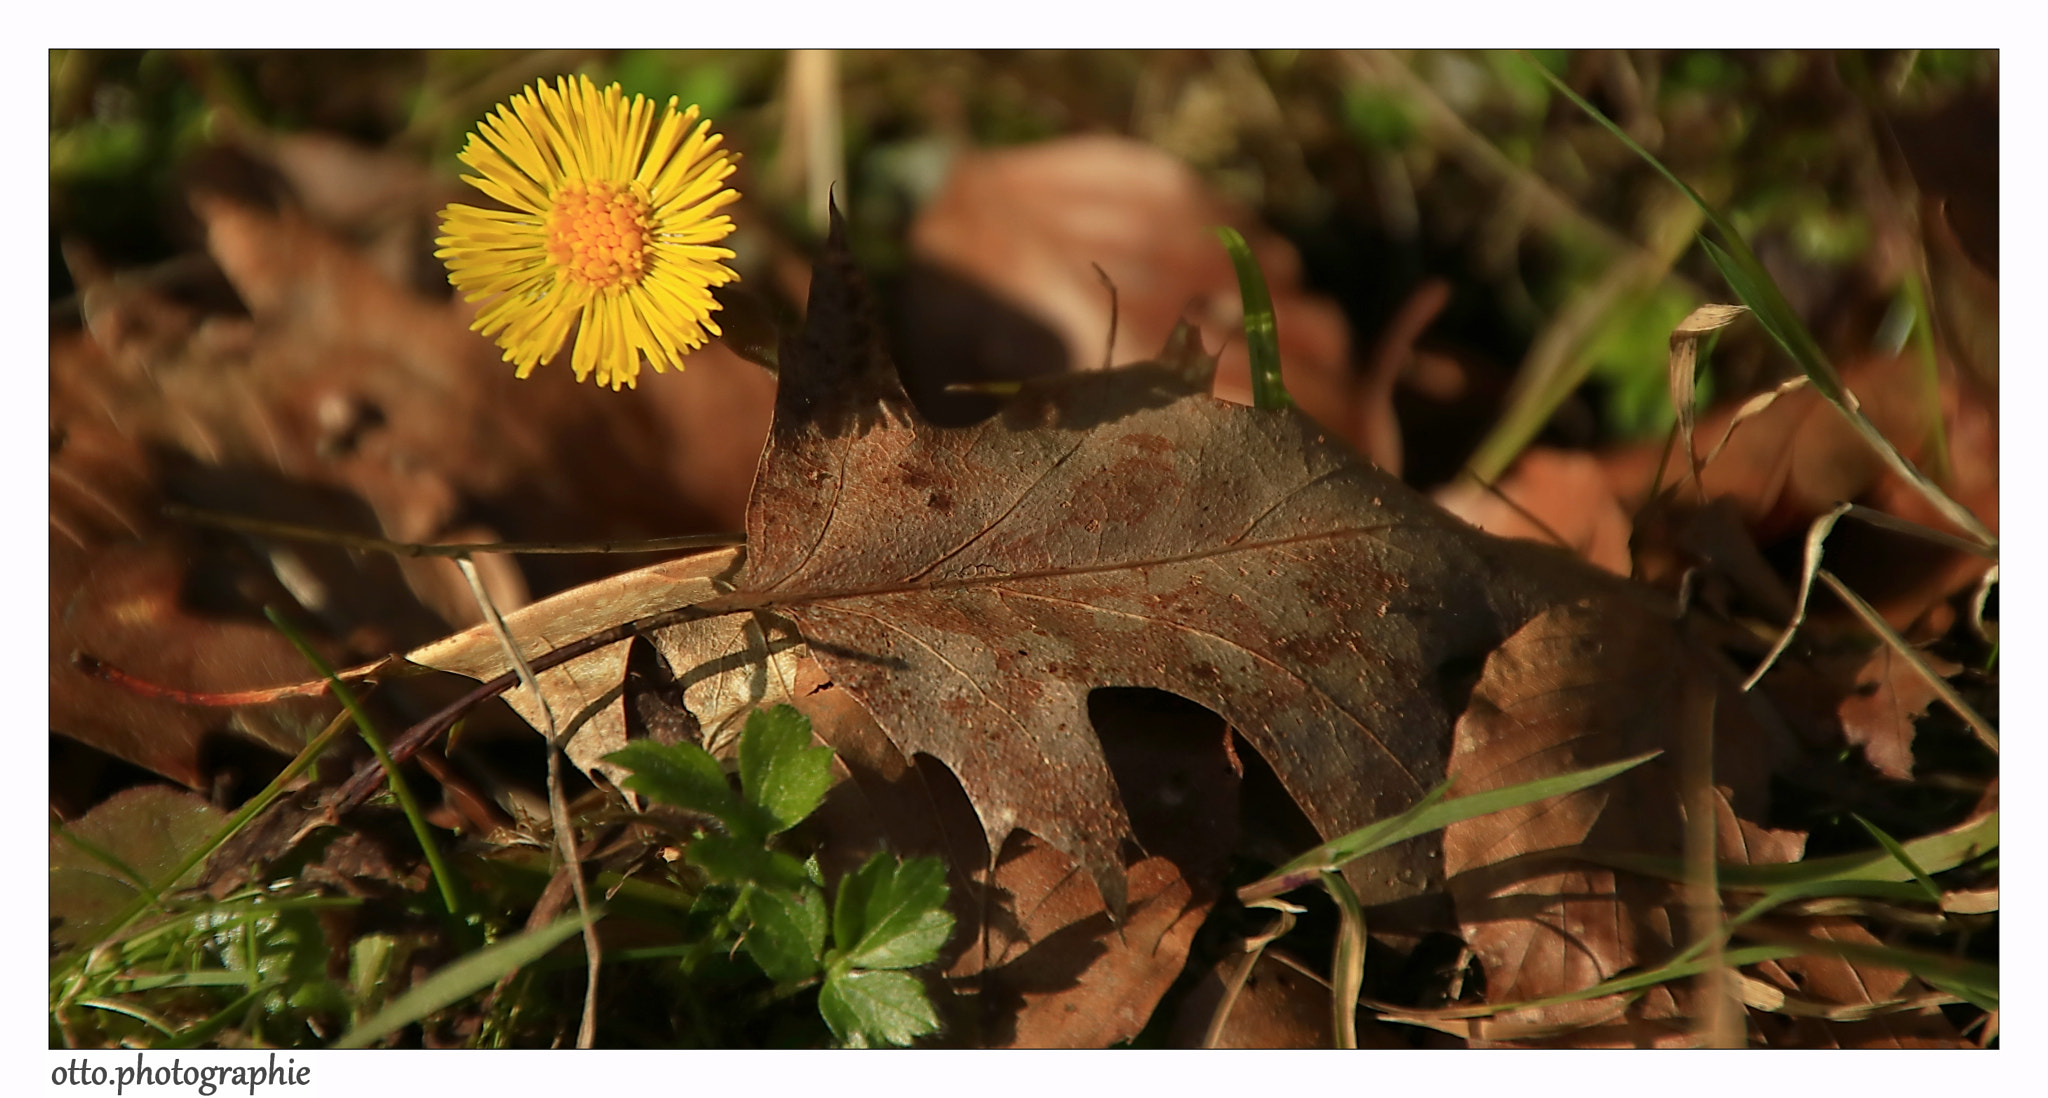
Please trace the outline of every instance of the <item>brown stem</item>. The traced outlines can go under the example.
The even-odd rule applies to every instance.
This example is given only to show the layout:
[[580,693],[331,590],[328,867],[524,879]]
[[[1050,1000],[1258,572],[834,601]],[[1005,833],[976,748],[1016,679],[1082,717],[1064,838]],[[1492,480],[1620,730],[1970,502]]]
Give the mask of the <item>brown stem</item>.
[[[227,692],[189,691],[139,678],[86,653],[76,651],[71,658],[72,665],[80,671],[142,696],[166,700],[185,705],[212,707],[236,707],[262,705],[294,697],[318,697],[328,693],[328,682],[323,679],[283,686]],[[386,660],[341,672],[343,680],[364,679],[385,665]]]

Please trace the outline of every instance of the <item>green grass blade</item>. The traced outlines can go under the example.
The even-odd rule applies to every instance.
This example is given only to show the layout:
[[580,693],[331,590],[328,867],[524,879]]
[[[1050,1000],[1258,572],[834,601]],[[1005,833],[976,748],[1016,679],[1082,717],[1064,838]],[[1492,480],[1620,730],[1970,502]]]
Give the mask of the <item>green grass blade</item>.
[[1652,759],[1662,752],[1650,752],[1610,764],[1554,776],[1473,795],[1444,800],[1452,781],[1448,780],[1429,792],[1418,804],[1397,816],[1361,828],[1310,850],[1263,879],[1239,889],[1240,902],[1248,903],[1278,895],[1317,880],[1324,871],[1334,870],[1369,853],[1464,820],[1577,791],[1605,781]]
[[[507,974],[542,957],[559,944],[582,931],[586,921],[582,915],[570,915],[547,926],[524,932],[457,959],[419,983],[338,1040],[333,1047],[339,1049],[361,1048],[495,983]],[[602,918],[603,908],[593,908],[589,922]]]
[[[175,888],[177,883],[283,794],[287,787],[315,762],[347,727],[346,710],[333,719],[265,788],[243,805],[211,839],[194,851],[155,887],[157,895]],[[94,948],[112,940],[152,906],[153,897],[147,893],[139,895],[108,924],[109,928]],[[80,950],[76,956],[87,956],[92,950]]]
[[1980,990],[1966,983],[1951,980],[1946,977],[1928,973],[1921,973],[1919,978],[1930,986],[1940,991],[1950,994],[1987,1012],[1996,1012],[1999,1008],[1999,1001],[1996,994],[1986,995]]
[[1340,913],[1340,925],[1333,956],[1331,985],[1333,1028],[1336,1046],[1340,1049],[1357,1049],[1356,1019],[1363,976],[1363,966],[1367,940],[1365,921],[1361,904],[1355,893],[1338,873],[1326,871],[1321,876],[1321,882],[1336,902]]
[[365,710],[337,673],[287,620],[272,607],[265,607],[265,614],[329,684],[329,688],[342,703],[386,774],[388,783],[423,850],[449,915],[460,921],[464,909],[459,884],[445,862],[421,810]]
[[1260,269],[1245,240],[1234,228],[1220,226],[1213,229],[1230,256],[1240,287],[1254,404],[1259,409],[1289,408],[1293,403],[1283,384],[1277,342],[1277,324],[1268,289]]
[[260,996],[267,994],[276,988],[276,984],[264,984],[252,988],[224,1008],[157,1047],[166,1050],[196,1048],[208,1041],[232,1022],[243,1017]]
[[1937,905],[1941,903],[1941,891],[1932,881],[1928,875],[1896,839],[1859,814],[1851,812],[1851,817],[1868,833],[1901,865],[1909,872],[1929,900]]

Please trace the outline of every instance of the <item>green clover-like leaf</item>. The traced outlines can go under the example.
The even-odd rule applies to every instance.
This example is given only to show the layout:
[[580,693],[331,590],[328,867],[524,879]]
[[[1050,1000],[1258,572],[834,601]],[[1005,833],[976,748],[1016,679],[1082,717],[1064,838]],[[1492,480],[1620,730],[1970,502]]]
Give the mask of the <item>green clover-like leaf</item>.
[[878,853],[841,881],[834,908],[835,972],[856,969],[900,969],[933,962],[953,927],[954,919],[943,907],[948,893],[943,864],[935,858],[918,858],[899,864],[892,855]]
[[738,743],[739,770],[744,794],[770,818],[770,834],[793,827],[817,808],[832,783],[830,767],[834,752],[828,747],[812,746],[811,723],[801,712],[785,704],[751,713]]
[[747,911],[751,924],[743,943],[748,952],[772,979],[793,983],[816,975],[820,968],[827,927],[827,903],[821,890],[812,885],[795,890],[764,888],[752,892],[747,899]]
[[798,890],[811,885],[802,863],[788,854],[766,849],[756,840],[733,836],[703,835],[690,842],[685,851],[685,860],[718,882],[734,884],[750,883],[786,890]]
[[921,983],[908,973],[897,971],[857,971],[830,976],[820,992],[819,1010],[841,1043],[847,1047],[906,1046],[916,1037],[938,1031],[939,1021]]

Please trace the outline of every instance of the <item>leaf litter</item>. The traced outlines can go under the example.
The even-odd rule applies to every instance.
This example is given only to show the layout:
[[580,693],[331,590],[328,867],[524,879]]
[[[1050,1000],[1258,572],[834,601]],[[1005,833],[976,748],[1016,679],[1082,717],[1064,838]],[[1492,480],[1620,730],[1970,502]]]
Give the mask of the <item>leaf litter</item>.
[[[612,624],[687,606],[738,612],[648,631],[647,638],[684,682],[680,706],[712,743],[716,727],[758,704],[796,697],[792,667],[807,655],[830,680],[872,714],[896,759],[931,757],[957,779],[993,859],[973,867],[1025,920],[1007,933],[981,928],[981,961],[954,969],[998,1008],[998,1030],[976,1029],[987,1043],[1100,1045],[1131,1038],[1179,969],[1206,908],[1174,862],[1126,859],[1133,813],[1089,721],[1089,694],[1108,685],[1171,690],[1221,715],[1270,766],[1325,837],[1402,809],[1473,745],[1464,731],[1514,707],[1489,680],[1531,627],[1563,613],[1581,637],[1649,630],[1622,650],[1648,661],[1633,678],[1592,657],[1530,660],[1549,683],[1561,667],[1600,667],[1594,698],[1673,672],[1711,692],[1719,668],[1686,645],[1643,595],[1547,549],[1481,539],[1333,444],[1297,416],[1221,405],[1195,387],[1161,392],[1157,375],[1127,368],[1025,393],[995,421],[960,429],[920,425],[878,343],[858,275],[837,236],[816,277],[804,339],[785,352],[777,415],[749,514],[750,553],[714,553],[625,575],[512,613],[508,623],[530,656]],[[1564,924],[1599,945],[1590,956],[1541,945],[1551,920],[1530,909],[1466,918],[1466,933],[1506,1002],[1571,989],[1669,952],[1680,938],[1659,895],[1606,872],[1520,883],[1537,900],[1567,892],[1609,897],[1566,902]],[[1473,862],[1460,826],[1443,836],[1450,865],[1438,868],[1431,842],[1358,866],[1353,878],[1379,903],[1426,891],[1449,871],[1463,910],[1482,902],[1455,875],[1521,854],[1584,841],[1598,821],[1631,833],[1668,798],[1639,793],[1627,812],[1596,809],[1560,834],[1509,830],[1510,843]],[[627,640],[541,674],[552,701],[585,723],[570,755],[587,770],[625,739]],[[412,653],[413,662],[487,679],[503,671],[503,652],[481,627]],[[1123,1006],[1101,1031],[1033,1028],[1082,986]],[[1644,743],[1642,703],[1619,717],[1610,757]],[[1648,1023],[1684,1018],[1682,1006],[1664,990],[1632,1008]],[[1446,743],[1460,673],[1482,661],[1487,668]],[[1033,977],[1063,934],[1083,952]],[[1139,987],[1119,993],[1140,955],[1155,958]],[[1574,742],[1609,746],[1572,710]],[[1544,1023],[1601,1021],[1597,1003]],[[1736,844],[1767,833],[1729,815]],[[1322,635],[1301,635],[1297,625],[1337,611]],[[1759,755],[1750,753],[1746,799],[1755,800]]]
[[[949,944],[946,979],[980,1014],[952,1014],[953,1039],[988,1044],[1109,1044],[1135,1037],[1190,957],[1196,930],[1218,907],[1244,752],[1267,766],[1323,838],[1391,813],[1451,772],[1483,786],[1619,757],[1673,736],[1653,718],[1660,689],[1691,720],[1706,698],[1725,753],[1786,738],[1772,708],[1729,692],[1741,672],[1671,618],[1670,602],[1542,550],[1477,539],[1301,421],[1218,407],[1189,379],[1214,366],[1200,340],[1159,336],[1185,302],[1163,303],[1149,322],[1161,372],[1126,367],[1070,383],[1038,385],[980,426],[933,428],[902,393],[842,244],[835,243],[815,279],[807,342],[790,349],[752,501],[741,499],[753,444],[676,460],[673,478],[718,470],[673,498],[711,501],[681,524],[747,525],[753,550],[688,558],[557,595],[507,616],[529,657],[615,624],[695,605],[727,614],[650,630],[541,673],[558,715],[584,721],[569,756],[602,780],[603,757],[641,734],[729,751],[737,720],[759,705],[790,700],[807,710],[845,775],[818,816],[848,870],[879,846],[944,854],[962,939]],[[1486,876],[1555,848],[1614,839],[1635,852],[1674,854],[1672,775],[1655,769],[1524,812],[1529,825],[1478,843],[1473,821],[1359,868],[1353,882],[1381,903],[1450,883],[1460,931],[1480,956],[1489,1004],[1551,996],[1666,957],[1690,939],[1674,887],[1584,866],[1507,880]],[[453,500],[508,497],[521,476],[437,466],[424,491],[346,454],[386,445],[402,389],[344,394],[308,412],[286,385],[232,408],[193,389],[159,422],[124,409],[100,445],[84,417],[59,432],[59,410],[105,403],[106,384],[80,404],[54,399],[53,538],[157,536],[158,452],[135,447],[134,434],[216,461],[224,448],[362,495],[394,538],[557,536],[558,530],[473,525]],[[347,341],[329,299],[402,315],[395,267],[322,284],[303,272],[350,272],[352,259],[294,216],[202,203],[222,265],[260,324],[251,332],[130,286],[124,304],[103,286],[88,317],[106,355],[129,380],[172,359],[263,347],[275,325],[311,347]],[[1821,955],[1749,965],[1737,983],[1754,1039],[1771,1044],[1952,1043],[1955,1034],[1902,970]],[[1844,492],[1910,514],[1918,499],[1842,455],[1785,458],[1813,429],[1763,421],[1801,403],[1797,391],[1751,407],[1752,423],[1707,416],[1702,480],[1767,542]],[[1528,1011],[1466,1028],[1475,1043],[1556,1030],[1564,1043],[1684,1043],[1700,991],[1681,982],[1599,1006]],[[1716,829],[1725,863],[1794,861],[1804,834],[1765,826],[1758,758],[1716,756]],[[1881,648],[1838,704],[1840,729],[1888,776],[1910,768],[1912,718],[1926,699],[1892,692]],[[1995,406],[1943,382],[1947,435],[1962,450],[1966,505],[1996,524]],[[1950,557],[1930,580],[1877,601],[1921,639],[1940,633],[1943,601],[1984,569]],[[480,629],[412,650],[414,662],[489,680],[503,657]],[[285,681],[283,672],[227,683],[131,657],[114,633],[75,646],[161,681],[206,690]],[[1150,720],[1104,713],[1109,687],[1169,690],[1208,711]],[[693,396],[711,419],[745,411],[765,434],[769,383],[734,362],[684,374],[744,376],[734,403]],[[436,581],[411,564],[394,598],[461,625],[450,569]],[[1572,543],[1613,573],[1631,568],[1608,506]],[[190,785],[204,782],[196,735],[174,756],[131,756]],[[1784,918],[1805,935],[1876,944],[1857,922]],[[1637,499],[1650,470],[1610,457],[1615,500]],[[1764,681],[1767,693],[1819,656],[1795,648]],[[403,649],[413,635],[348,638],[363,656]],[[273,578],[299,597],[313,589],[280,564]],[[1178,848],[1164,835],[1206,826],[1202,841]],[[1729,581],[1712,560],[1687,585]],[[1068,325],[1099,348],[1101,325]],[[1280,332],[1299,331],[1282,292]],[[1753,576],[1730,587],[1762,604]],[[513,571],[503,603],[524,603]],[[1515,531],[1555,541],[1539,521]],[[178,564],[154,582],[175,589]]]

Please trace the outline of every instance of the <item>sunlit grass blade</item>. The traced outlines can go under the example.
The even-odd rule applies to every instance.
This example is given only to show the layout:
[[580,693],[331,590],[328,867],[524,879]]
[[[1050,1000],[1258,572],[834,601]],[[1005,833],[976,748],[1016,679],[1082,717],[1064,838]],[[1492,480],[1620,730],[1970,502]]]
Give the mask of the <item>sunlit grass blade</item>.
[[[582,931],[587,920],[581,915],[572,915],[545,926],[501,941],[456,960],[419,983],[338,1040],[333,1047],[340,1049],[360,1048],[491,985],[514,970],[541,958],[562,942]],[[593,909],[589,922],[603,917],[604,908]]]
[[126,1016],[141,1022],[165,1034],[167,1038],[175,1039],[178,1035],[175,1028],[155,1013],[133,1004],[101,998],[90,998],[77,1001],[78,1006]]
[[1603,782],[1654,758],[1662,752],[1650,752],[1617,762],[1448,800],[1444,799],[1455,779],[1449,779],[1425,795],[1415,806],[1396,816],[1371,824],[1321,845],[1288,862],[1268,876],[1238,890],[1239,901],[1249,904],[1317,881],[1323,872],[1338,869],[1361,856],[1464,820],[1577,791]]
[[1289,407],[1293,403],[1283,384],[1277,341],[1277,324],[1269,293],[1261,271],[1247,243],[1235,229],[1220,225],[1214,230],[1229,254],[1239,283],[1249,358],[1254,407],[1265,409]]
[[1941,981],[1958,996],[1995,1010],[1999,1001],[1997,966],[1956,956],[1870,943],[1787,936],[1753,926],[1742,929],[1739,934],[1773,945],[1794,947],[1800,954],[1837,956],[1856,963],[1902,970],[1922,979]]
[[[1807,883],[1863,881],[1911,882],[1912,874],[1890,852],[1880,849],[1866,852],[1811,858],[1796,862],[1746,865],[1723,863],[1717,867],[1717,879],[1722,889],[1770,889]],[[1999,813],[1995,812],[1948,830],[1901,843],[1909,859],[1930,875],[1952,869],[1994,852],[1999,844]],[[1679,859],[1610,851],[1573,848],[1542,852],[1541,857],[1570,857],[1673,881],[1683,880],[1684,867]]]

